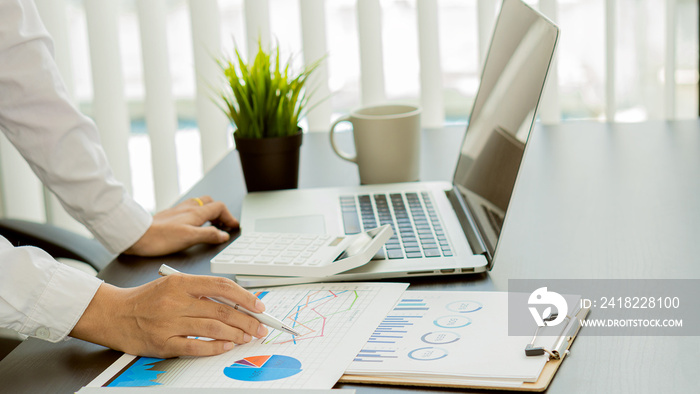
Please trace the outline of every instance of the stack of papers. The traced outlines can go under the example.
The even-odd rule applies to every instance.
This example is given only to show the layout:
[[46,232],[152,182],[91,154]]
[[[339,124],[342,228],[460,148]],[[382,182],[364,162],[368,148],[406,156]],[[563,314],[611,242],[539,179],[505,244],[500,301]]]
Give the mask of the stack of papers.
[[[533,335],[509,336],[508,292],[405,291],[407,284],[385,283],[333,283],[306,285],[258,290],[255,294],[265,302],[268,312],[302,334],[298,336],[272,329],[266,337],[236,347],[227,353],[214,357],[159,359],[124,355],[91,383],[87,387],[155,387],[203,389],[213,388],[266,389],[331,389],[338,380],[355,382],[519,389],[546,388],[549,380],[542,385],[542,376],[552,377],[558,365],[550,366],[546,355],[525,356],[525,348],[533,339]],[[547,335],[538,334],[534,346],[553,349],[569,329],[565,325],[543,328]],[[580,305],[580,296],[566,295],[568,306]],[[579,309],[574,308],[570,315],[577,315]]]
[[[478,292],[406,291],[397,304],[373,333],[370,339],[347,370],[345,375],[354,375],[406,379],[427,383],[487,387],[519,387],[525,382],[536,382],[549,358],[545,356],[527,357],[523,351],[533,336],[508,336],[508,292]],[[558,336],[538,336],[537,345],[551,349],[559,338]],[[572,305],[578,305],[579,297],[571,300]]]

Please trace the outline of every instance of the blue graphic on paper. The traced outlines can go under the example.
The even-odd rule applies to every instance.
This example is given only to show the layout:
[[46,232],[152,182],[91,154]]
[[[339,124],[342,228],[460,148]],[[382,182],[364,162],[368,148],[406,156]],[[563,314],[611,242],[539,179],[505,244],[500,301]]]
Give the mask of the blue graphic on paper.
[[160,358],[139,357],[132,365],[106,386],[109,387],[140,387],[162,385],[156,382],[159,374],[165,373],[165,371],[151,369],[157,363],[164,360]]
[[301,371],[301,362],[292,357],[281,355],[267,355],[263,356],[257,356],[247,357],[237,361],[230,366],[224,369],[224,374],[229,378],[242,381],[268,381],[286,378],[295,375]]

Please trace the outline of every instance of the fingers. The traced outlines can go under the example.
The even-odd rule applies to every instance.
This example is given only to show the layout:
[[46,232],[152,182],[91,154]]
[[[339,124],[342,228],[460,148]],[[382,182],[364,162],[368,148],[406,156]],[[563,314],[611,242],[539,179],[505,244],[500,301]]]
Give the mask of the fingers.
[[167,346],[168,348],[164,356],[164,357],[183,356],[211,356],[224,353],[230,350],[234,347],[234,343],[229,341],[219,340],[207,341],[198,339],[181,337],[173,337],[168,340]]
[[[237,344],[244,344],[249,342],[253,339],[253,335],[247,331],[253,331],[256,337],[260,337],[260,323],[254,319],[250,320],[245,319],[250,317],[236,311],[228,312],[224,312],[226,316],[220,316],[215,313],[207,315],[206,311],[199,311],[203,317],[191,317],[185,318],[181,321],[180,334],[177,336],[188,336],[228,341]],[[221,305],[221,307],[230,308],[224,305]]]
[[195,244],[202,243],[217,244],[225,242],[229,240],[230,236],[227,232],[218,229],[218,228],[211,226],[206,227],[193,227],[191,230],[191,237],[188,239],[190,246]]
[[211,221],[218,221],[228,227],[232,228],[236,228],[239,226],[239,222],[236,220],[228,209],[222,202],[218,201],[206,204],[201,207],[201,211],[203,215],[205,215],[206,220]]
[[234,309],[232,306],[227,305],[207,299],[202,299],[195,303],[194,302],[190,317],[195,318],[193,329],[197,336],[204,336],[217,339],[225,339],[232,340],[236,343],[245,343],[251,340],[252,337],[264,337],[268,332],[267,328],[254,318]]
[[178,250],[185,249],[194,245],[202,243],[215,244],[219,244],[228,241],[230,237],[229,233],[212,226],[202,227],[196,227],[192,226],[186,229],[186,234],[179,239],[181,245],[177,248]]
[[183,275],[188,281],[187,290],[190,295],[197,297],[210,297],[222,300],[226,300],[234,304],[238,304],[250,311],[259,313],[265,310],[264,303],[251,293],[228,278],[208,276]]
[[206,195],[203,196],[190,198],[184,202],[184,203],[197,206],[202,206],[210,203],[214,201],[210,196]]
[[205,196],[191,198],[182,203],[197,208],[201,208],[196,211],[201,217],[203,222],[209,221],[214,222],[218,222],[225,226],[233,229],[238,228],[239,224],[238,220],[231,214],[226,205],[219,201],[214,201],[209,195],[203,195]]

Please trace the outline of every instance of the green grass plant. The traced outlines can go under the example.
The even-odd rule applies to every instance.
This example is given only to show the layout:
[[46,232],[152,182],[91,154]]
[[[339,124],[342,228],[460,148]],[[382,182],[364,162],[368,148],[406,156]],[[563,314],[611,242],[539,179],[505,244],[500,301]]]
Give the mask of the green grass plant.
[[227,82],[226,87],[219,95],[223,102],[222,109],[236,128],[235,134],[236,138],[266,138],[296,135],[299,131],[298,122],[306,113],[311,94],[307,90],[309,77],[319,65],[321,60],[314,63],[297,73],[292,72],[290,64],[291,60],[281,65],[279,46],[267,53],[258,42],[258,51],[252,63],[246,64],[237,48],[234,57],[218,61]]

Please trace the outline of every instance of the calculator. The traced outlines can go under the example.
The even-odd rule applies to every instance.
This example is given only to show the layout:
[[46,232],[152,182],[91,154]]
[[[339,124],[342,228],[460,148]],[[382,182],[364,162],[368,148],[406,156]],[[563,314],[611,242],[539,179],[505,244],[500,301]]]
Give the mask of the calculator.
[[286,276],[325,277],[361,266],[368,263],[394,233],[388,224],[368,231],[350,235],[279,233],[264,232],[258,233],[245,233],[231,243],[211,260],[211,269],[213,273],[241,274],[267,276]]

